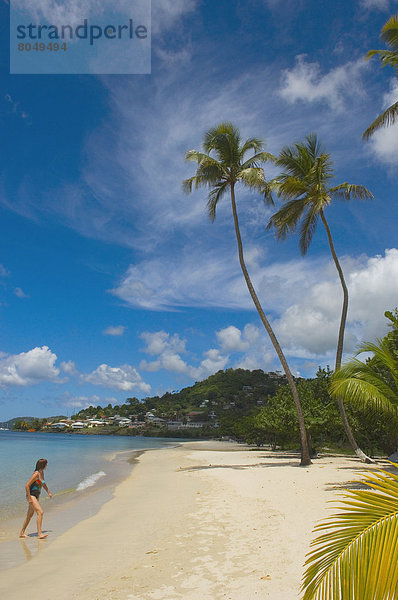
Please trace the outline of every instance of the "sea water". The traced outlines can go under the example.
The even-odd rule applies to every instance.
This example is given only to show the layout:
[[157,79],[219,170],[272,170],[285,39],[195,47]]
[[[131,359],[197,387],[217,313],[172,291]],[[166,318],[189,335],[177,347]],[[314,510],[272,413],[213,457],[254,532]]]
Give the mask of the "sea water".
[[[74,496],[93,490],[98,486],[115,480],[115,473],[121,474],[121,463],[124,462],[124,473],[126,473],[127,459],[136,451],[175,445],[175,441],[156,438],[125,436],[85,435],[77,434],[0,431],[0,521],[20,514],[26,507],[25,485],[35,470],[36,461],[40,458],[45,458],[49,461],[45,473],[46,482],[52,494],[58,496],[74,492]],[[119,457],[118,461],[112,460],[115,456]],[[47,495],[43,489],[42,496]]]

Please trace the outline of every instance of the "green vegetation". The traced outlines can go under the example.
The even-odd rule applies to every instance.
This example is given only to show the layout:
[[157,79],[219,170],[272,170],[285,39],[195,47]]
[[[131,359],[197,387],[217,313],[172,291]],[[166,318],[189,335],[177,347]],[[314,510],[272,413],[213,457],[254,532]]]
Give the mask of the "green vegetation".
[[[206,132],[204,136],[203,151],[189,150],[184,157],[188,160],[197,163],[196,175],[183,182],[184,189],[188,194],[194,188],[206,187],[210,189],[207,206],[210,219],[214,221],[218,203],[229,191],[231,202],[240,264],[247,287],[257,311],[277,354],[287,378],[296,408],[300,432],[301,454],[301,466],[311,464],[307,435],[299,396],[294,379],[280,345],[262,307],[249,275],[245,261],[237,211],[235,192],[236,186],[240,184],[252,191],[256,191],[263,195],[265,200],[272,203],[269,187],[265,180],[264,172],[260,165],[269,160],[274,160],[274,157],[263,150],[264,144],[257,138],[251,138],[242,143],[239,131],[232,123],[224,122]],[[247,159],[246,154],[251,151],[255,154]]]
[[[389,49],[387,50],[372,50],[367,53],[367,60],[378,54],[381,63],[383,67],[387,66],[392,66],[398,74],[398,15],[392,15],[382,29],[380,37],[385,42]],[[381,113],[363,133],[363,139],[368,139],[380,128],[394,124],[398,116],[398,101],[389,106],[382,114]]]

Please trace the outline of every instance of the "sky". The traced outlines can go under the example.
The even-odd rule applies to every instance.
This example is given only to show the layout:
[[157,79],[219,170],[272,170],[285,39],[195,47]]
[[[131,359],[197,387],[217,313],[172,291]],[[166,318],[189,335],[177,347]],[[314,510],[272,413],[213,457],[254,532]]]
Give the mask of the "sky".
[[[271,154],[315,131],[334,163],[336,185],[345,181],[366,186],[374,195],[374,201],[337,202],[327,208],[326,214],[349,287],[350,299],[344,357],[351,357],[361,340],[372,340],[387,333],[384,312],[398,306],[397,185],[398,163],[398,125],[378,131],[367,143],[360,136],[382,109],[398,99],[398,81],[391,68],[382,69],[376,58],[365,61],[368,49],[385,47],[379,39],[381,27],[398,8],[394,0],[217,0],[152,0],[152,70],[151,75],[9,75],[9,1],[0,0],[0,117],[2,136],[0,178],[0,422],[18,416],[70,415],[89,405],[121,404],[132,395],[141,398],[181,389],[221,369],[238,367],[273,371],[281,368],[248,294],[239,265],[230,204],[225,197],[212,224],[207,215],[205,189],[187,196],[182,192],[181,180],[194,175],[194,165],[183,160],[187,149],[200,149],[205,131],[223,121],[233,121],[243,138],[260,137]],[[306,257],[300,255],[296,237],[278,243],[266,226],[273,209],[254,194],[238,188],[237,204],[247,265],[261,301],[283,347],[294,375],[312,377],[320,365],[333,367],[342,297],[324,230],[319,225]],[[55,5],[49,0],[39,0],[44,15]],[[274,166],[266,164],[266,177],[277,175]],[[63,2],[64,11],[73,10],[73,1]],[[88,11],[94,0],[80,2]]]

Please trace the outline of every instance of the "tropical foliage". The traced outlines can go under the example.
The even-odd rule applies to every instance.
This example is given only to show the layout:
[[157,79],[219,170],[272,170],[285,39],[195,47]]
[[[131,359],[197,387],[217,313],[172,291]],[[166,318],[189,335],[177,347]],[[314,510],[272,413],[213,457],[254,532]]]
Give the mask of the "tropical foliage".
[[[369,59],[377,54],[383,67],[388,65],[393,67],[398,74],[398,15],[392,15],[383,27],[380,36],[381,40],[386,43],[388,49],[380,50],[372,50],[368,52],[367,57]],[[373,135],[375,131],[382,127],[391,125],[396,122],[398,115],[398,101],[390,106],[373,121],[371,125],[367,128],[363,134],[363,138],[367,139]]]
[[398,475],[383,471],[368,474],[364,482],[369,489],[348,491],[341,511],[315,527],[315,531],[322,534],[312,542],[312,550],[305,564],[307,568],[303,580],[303,600],[392,600],[398,597],[398,570],[396,566],[396,558],[398,550]]
[[[300,430],[301,448],[301,465],[310,464],[310,456],[306,431],[300,401],[295,382],[283,352],[268,319],[265,314],[251,280],[245,262],[236,204],[235,190],[238,183],[249,189],[262,193],[267,201],[272,201],[261,164],[268,160],[272,160],[273,156],[263,151],[263,143],[258,138],[251,138],[243,143],[238,129],[231,123],[225,122],[209,130],[204,136],[203,151],[189,150],[184,158],[197,164],[196,174],[183,182],[184,190],[189,193],[194,189],[206,187],[210,189],[208,196],[208,212],[211,220],[215,220],[217,204],[228,191],[231,201],[240,264],[248,289],[260,318],[270,338],[288,380],[296,407]],[[253,152],[252,156],[246,158],[247,152]]]
[[391,321],[392,330],[388,335],[374,343],[366,342],[360,345],[358,354],[364,352],[372,354],[372,358],[365,361],[354,358],[333,375],[330,388],[333,397],[341,396],[348,402],[383,412],[398,414],[398,325],[397,310],[393,312],[385,312],[386,317]]

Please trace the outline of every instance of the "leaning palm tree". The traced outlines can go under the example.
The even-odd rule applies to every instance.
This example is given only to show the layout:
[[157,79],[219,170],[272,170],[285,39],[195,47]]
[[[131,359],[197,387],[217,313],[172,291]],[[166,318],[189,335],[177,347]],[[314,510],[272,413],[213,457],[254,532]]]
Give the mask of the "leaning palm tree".
[[[184,157],[188,160],[198,164],[196,174],[182,183],[186,193],[191,193],[193,188],[206,187],[210,189],[207,206],[210,218],[214,222],[218,203],[228,191],[231,201],[240,265],[250,294],[262,322],[269,336],[285,372],[293,397],[296,406],[299,424],[301,444],[301,465],[311,464],[308,440],[300,401],[295,382],[283,352],[272,328],[266,317],[248,273],[244,258],[243,248],[239,226],[235,194],[236,185],[240,184],[249,189],[263,193],[267,188],[263,169],[260,165],[266,161],[275,159],[272,155],[263,151],[263,144],[260,139],[250,138],[242,144],[239,130],[230,123],[225,122],[209,130],[204,136],[203,151],[189,150]],[[247,152],[253,152],[252,156],[246,158]]]
[[[390,49],[386,50],[372,50],[367,53],[367,60],[378,54],[383,67],[388,65],[393,67],[398,74],[398,15],[393,15],[385,24],[382,29],[380,37]],[[385,127],[394,124],[398,118],[398,101],[387,108],[383,113],[379,115],[365,131],[362,137],[365,139],[369,139],[375,131],[382,127]]]
[[[345,183],[335,186],[328,186],[334,175],[330,155],[323,152],[315,134],[306,137],[305,142],[295,144],[291,147],[283,148],[275,164],[285,169],[270,185],[277,190],[277,194],[285,203],[270,219],[267,229],[274,228],[277,239],[285,239],[288,234],[294,233],[299,225],[299,245],[302,255],[306,254],[320,218],[325,228],[332,257],[338,273],[343,292],[343,300],[335,362],[335,372],[339,369],[341,364],[348,307],[348,291],[343,272],[335,250],[330,228],[325,216],[325,209],[331,204],[332,199],[349,200],[353,198],[365,199],[374,197],[364,186]],[[370,462],[370,458],[365,455],[356,442],[347,419],[343,401],[338,397],[338,405],[347,436],[354,451],[363,462]]]

